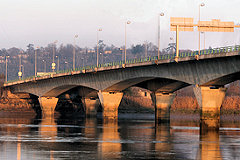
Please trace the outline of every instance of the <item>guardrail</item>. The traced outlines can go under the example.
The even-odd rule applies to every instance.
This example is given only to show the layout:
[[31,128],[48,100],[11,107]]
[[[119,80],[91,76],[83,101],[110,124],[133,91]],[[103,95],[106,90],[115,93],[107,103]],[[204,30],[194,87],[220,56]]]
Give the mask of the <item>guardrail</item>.
[[[200,53],[201,54],[198,54],[199,51],[182,52],[179,54],[179,58],[190,57],[198,55],[203,55],[213,54],[226,53],[236,51],[240,51],[240,45],[236,45],[234,46],[230,46],[217,48],[201,50]],[[100,63],[97,67],[96,65],[81,67],[74,69],[76,70],[71,69],[63,70],[56,72],[54,75],[57,74],[63,73],[70,74],[74,71],[80,71],[80,73],[85,73],[86,70],[90,70],[90,69],[94,70],[96,68],[106,67],[113,66],[118,66],[118,65],[122,66],[124,63],[124,61],[116,61],[118,62],[113,62],[101,64]],[[151,61],[155,62],[155,60],[161,61],[162,60],[170,60],[175,58],[176,54],[166,54],[164,55],[160,55],[158,58],[157,56],[144,58],[132,59],[126,61],[126,64],[130,64],[147,62],[151,62]],[[11,80],[6,82],[7,84],[19,81],[35,80],[37,78],[33,76],[30,77],[27,77],[20,80]],[[53,75],[49,75],[48,78],[52,77]],[[39,75],[38,77],[40,77]],[[42,77],[44,77],[43,75]]]

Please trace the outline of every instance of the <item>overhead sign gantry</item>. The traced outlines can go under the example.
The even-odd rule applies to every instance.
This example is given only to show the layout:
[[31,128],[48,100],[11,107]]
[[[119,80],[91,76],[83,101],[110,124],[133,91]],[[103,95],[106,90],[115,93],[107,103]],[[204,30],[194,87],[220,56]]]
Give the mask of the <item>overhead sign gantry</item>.
[[[240,25],[234,25],[234,22],[222,22],[218,19],[214,19],[211,21],[198,21],[198,24],[194,24],[193,22],[193,18],[177,17],[171,17],[170,20],[170,30],[172,31],[176,31],[176,53],[175,60],[177,63],[179,56],[179,32],[182,31],[194,31],[194,27],[198,27],[198,31],[203,32],[234,32],[234,28],[240,28]],[[197,54],[196,59],[198,59],[198,55]]]

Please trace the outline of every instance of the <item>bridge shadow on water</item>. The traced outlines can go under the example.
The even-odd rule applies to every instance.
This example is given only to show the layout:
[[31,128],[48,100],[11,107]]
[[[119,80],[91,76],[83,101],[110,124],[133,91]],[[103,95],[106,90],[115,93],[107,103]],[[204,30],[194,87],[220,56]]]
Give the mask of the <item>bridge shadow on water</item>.
[[157,125],[152,118],[152,115],[135,117],[134,114],[130,115],[123,115],[119,120],[105,120],[101,118],[97,118],[79,117],[75,118],[71,117],[46,118],[42,119],[29,115],[16,115],[5,113],[0,119],[0,159],[91,159],[204,159],[239,159],[239,149],[240,131],[239,121],[230,121],[224,120],[219,131],[204,131],[199,129],[199,121],[197,118],[193,119],[179,118],[182,115],[173,117],[170,124],[163,123]]

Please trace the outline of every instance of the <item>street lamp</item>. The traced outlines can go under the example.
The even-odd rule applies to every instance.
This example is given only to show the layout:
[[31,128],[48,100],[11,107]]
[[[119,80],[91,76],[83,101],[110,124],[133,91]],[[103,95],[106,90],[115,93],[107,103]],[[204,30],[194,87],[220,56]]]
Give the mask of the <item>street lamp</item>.
[[41,61],[44,63],[44,71],[46,74],[46,61],[44,60]]
[[99,48],[98,50],[99,44],[99,35],[98,35],[100,31],[102,31],[101,27],[100,29],[97,30],[97,68],[98,66],[98,56]]
[[24,65],[21,65],[22,77],[23,79],[24,77]]
[[160,17],[165,15],[164,14],[163,12],[159,14],[158,19],[158,59],[160,56]]
[[5,78],[5,82],[7,82],[8,78],[8,65],[7,67],[8,63],[8,58],[11,56],[6,56],[6,62],[5,60],[6,64],[6,68],[5,75],[6,73]]
[[[21,80],[21,77],[22,77],[22,71],[21,71],[21,54],[19,55],[19,72],[18,72],[19,80]],[[22,52],[21,52],[22,53]]]
[[75,70],[75,61],[76,53],[75,49],[76,45],[76,38],[78,38],[78,35],[76,35],[74,36],[74,40],[73,53],[73,70]]
[[57,73],[59,70],[59,66],[60,68],[59,63],[59,56],[56,56],[57,60]]
[[[199,22],[198,23],[200,27],[200,25],[200,8],[205,6],[204,2],[203,4],[202,2],[199,6]],[[198,55],[200,55],[200,28],[199,29],[199,50]]]
[[84,67],[84,58],[80,58],[82,59],[82,67]]
[[66,61],[63,63],[65,64],[64,67],[65,71],[68,67],[68,62]]
[[54,63],[55,59],[55,46],[58,41],[56,39],[53,44],[53,56],[52,69],[53,73],[54,72],[56,64]]
[[126,28],[127,24],[130,24],[132,22],[128,21],[126,22],[125,23],[125,66],[126,64],[126,43],[127,35]]
[[204,49],[206,49],[205,46],[205,32],[201,32],[202,35],[203,33],[204,39]]
[[37,49],[40,47],[36,47],[35,52],[35,77],[37,77]]
[[100,54],[102,58],[102,65],[103,63],[103,53],[100,53]]

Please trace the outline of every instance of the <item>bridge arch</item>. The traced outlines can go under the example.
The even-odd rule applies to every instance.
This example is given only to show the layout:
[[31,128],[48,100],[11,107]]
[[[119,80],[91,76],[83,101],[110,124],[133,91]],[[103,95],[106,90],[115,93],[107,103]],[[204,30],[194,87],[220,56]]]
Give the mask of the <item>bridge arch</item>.
[[177,90],[185,87],[190,85],[192,85],[181,81],[166,78],[158,77],[140,77],[138,78],[133,78],[127,79],[120,81],[105,89],[103,91],[107,92],[110,91],[118,91],[120,92],[130,87],[136,86],[139,87],[147,89],[154,92],[158,92],[171,93]]
[[216,78],[208,82],[202,84],[202,86],[223,86],[230,83],[235,81],[240,80],[240,72],[235,72],[235,73],[224,75]]

